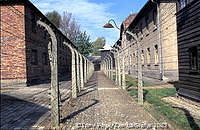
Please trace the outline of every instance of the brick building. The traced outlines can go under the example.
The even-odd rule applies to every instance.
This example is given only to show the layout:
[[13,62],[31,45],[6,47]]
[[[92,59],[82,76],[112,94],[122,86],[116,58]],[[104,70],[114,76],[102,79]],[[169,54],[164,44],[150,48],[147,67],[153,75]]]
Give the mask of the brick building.
[[121,55],[125,56],[125,66],[126,72],[134,76],[138,75],[137,74],[137,45],[135,39],[124,31],[128,30],[135,34],[140,45],[139,48],[140,49],[143,68],[143,76],[158,79],[162,79],[168,81],[174,80],[178,80],[178,65],[177,42],[176,18],[176,2],[169,0],[160,0],[156,2],[148,1],[136,16],[136,14],[131,15],[127,18],[132,20],[126,20],[122,23],[121,28],[120,42],[115,43],[120,45],[123,51],[120,51]]
[[40,19],[50,25],[56,35],[58,44],[58,64],[59,77],[67,76],[70,77],[71,69],[71,53],[68,47],[64,46],[63,41],[70,43],[75,48],[76,48],[62,33],[62,32],[55,27],[32,3],[27,0],[1,0],[0,2],[1,22],[0,20],[1,30],[0,34],[1,38],[1,84],[7,84],[24,83],[28,85],[41,82],[48,81],[50,78],[50,66],[48,56],[48,43],[50,39],[48,34],[44,28],[37,26],[36,22]]
[[179,0],[178,4],[177,21],[178,44],[178,49],[179,69],[179,85],[178,94],[187,97],[200,101],[200,1],[198,0],[186,0],[188,1],[183,0]]

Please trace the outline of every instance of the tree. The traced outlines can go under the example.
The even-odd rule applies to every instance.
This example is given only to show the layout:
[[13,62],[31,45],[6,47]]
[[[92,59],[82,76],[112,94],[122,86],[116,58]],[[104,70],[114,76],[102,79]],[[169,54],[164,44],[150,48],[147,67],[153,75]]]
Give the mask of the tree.
[[[67,11],[63,12],[62,18],[61,16],[58,12],[54,11],[46,14],[47,18],[59,28],[67,38],[71,41],[77,46],[79,51],[84,55],[87,56],[93,51],[92,48],[93,47],[90,41],[90,37],[87,34],[85,30],[83,33],[80,30],[80,26],[72,16],[72,13],[68,13]],[[98,44],[98,41],[97,42]]]
[[92,45],[90,41],[90,38],[87,34],[85,30],[83,33],[82,33],[78,36],[76,41],[75,44],[78,48],[79,52],[84,55],[87,56],[92,52]]
[[81,33],[80,28],[80,24],[79,26],[73,17],[72,19],[72,13],[68,13],[66,10],[63,14],[61,21],[60,25],[61,24],[60,28],[63,33],[73,42],[77,42],[76,41],[78,37]]
[[93,43],[92,41],[93,51],[93,55],[95,56],[99,56],[100,54],[99,48],[100,49],[101,49],[105,46],[106,40],[104,37],[101,37],[97,38]]
[[61,16],[57,11],[54,11],[46,13],[46,17],[58,28],[60,27],[61,17]]

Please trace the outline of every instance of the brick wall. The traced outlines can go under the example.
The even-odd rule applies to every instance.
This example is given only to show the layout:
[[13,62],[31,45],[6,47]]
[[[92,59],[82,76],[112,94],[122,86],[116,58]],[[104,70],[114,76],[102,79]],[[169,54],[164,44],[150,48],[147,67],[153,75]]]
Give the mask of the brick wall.
[[[158,29],[155,24],[153,18],[153,11],[156,10],[156,6],[153,6],[150,10],[146,10],[146,12],[143,18],[140,19],[138,23],[138,29],[140,29],[140,25],[142,22],[142,34],[139,30],[138,33],[138,40],[140,45],[140,49],[142,50],[144,54],[143,63],[143,70],[144,76],[154,78],[160,79],[159,68],[159,64],[156,64],[155,61],[154,53],[155,49],[154,46],[157,45],[159,46],[158,35]],[[122,44],[128,44],[123,46],[124,52],[126,58],[125,59],[126,73],[130,68],[130,74],[134,76],[137,75],[137,45],[133,39],[129,41],[127,39],[127,35],[123,34],[122,36],[123,42]],[[151,53],[150,57],[150,61],[148,64],[147,57],[147,48],[150,48],[150,53]],[[148,30],[145,24],[145,16],[148,16]]]
[[24,13],[24,7],[23,5],[19,5],[11,6],[1,5],[0,11],[1,13],[1,22],[0,20],[1,30],[0,34],[1,40],[1,77],[2,83],[17,82],[26,82],[26,56],[25,51],[26,47],[25,47],[24,20],[24,16],[20,13],[17,11]]
[[[48,52],[48,45],[50,38],[47,32],[44,28],[37,26],[37,21],[41,18],[46,19],[46,17],[36,8],[33,5],[25,3],[24,5],[20,3],[14,3],[6,3],[5,5],[1,5],[1,65],[1,78],[5,84],[11,83],[15,84],[17,82],[21,82],[25,83],[29,85],[37,83],[43,83],[50,80],[50,66]],[[65,41],[69,41],[59,30],[53,27],[54,32],[55,32],[58,44],[58,67],[59,77],[64,77],[65,81],[71,77],[71,53],[69,48],[62,43]]]
[[[45,16],[41,15],[39,11],[35,9],[31,6],[27,6],[25,7],[26,17],[26,24],[25,28],[26,32],[26,45],[27,65],[27,76],[28,84],[42,83],[42,82],[50,80],[50,65],[48,53],[48,44],[51,39],[50,38],[47,31],[42,27],[38,26],[37,27],[36,21]],[[68,47],[64,46],[63,42],[68,40],[56,29],[54,29],[54,33],[55,33],[57,39],[58,49],[58,67],[59,77],[70,77],[71,71],[71,53]],[[37,55],[37,63],[32,63],[33,59],[33,51],[36,51]],[[46,58],[42,55],[46,54],[46,56],[47,64],[44,63]]]
[[[136,27],[140,30],[137,33],[138,39],[140,46],[141,52],[143,56],[142,60],[144,76],[153,78],[160,79],[160,73],[163,67],[164,77],[165,80],[178,80],[178,62],[177,43],[176,20],[176,15],[175,17],[176,9],[176,3],[160,3],[160,23],[161,24],[157,25],[158,21],[156,22],[157,8],[155,4],[150,5],[152,7],[142,11],[143,14],[141,16],[137,21],[136,26],[129,29],[133,31]],[[130,72],[133,76],[137,74],[137,56],[137,52],[136,54],[137,48],[137,44],[134,43],[134,39],[132,40],[128,40],[127,34],[123,33],[122,34],[122,47],[124,51],[121,53],[124,53],[125,59],[125,69],[127,73],[130,68]],[[160,46],[159,33],[159,32],[161,30],[161,44]],[[161,50],[162,52],[162,61],[160,61],[160,60]],[[157,55],[155,55],[157,50],[158,51]],[[158,25],[161,29],[159,31]],[[162,67],[160,63],[164,66]],[[148,23],[148,27],[147,25],[146,23]]]

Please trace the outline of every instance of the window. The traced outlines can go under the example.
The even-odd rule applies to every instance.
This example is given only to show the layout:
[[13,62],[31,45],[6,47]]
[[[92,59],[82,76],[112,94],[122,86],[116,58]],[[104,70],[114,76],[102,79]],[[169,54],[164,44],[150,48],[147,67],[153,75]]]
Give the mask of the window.
[[47,32],[45,31],[43,31],[44,34],[43,37],[45,40],[47,36]]
[[151,57],[150,52],[150,48],[147,48],[147,64],[150,64],[150,55]]
[[149,17],[147,15],[145,18],[145,23],[147,31],[149,28]]
[[158,64],[158,60],[159,62],[158,58],[159,60],[158,55],[158,45],[155,45],[154,48],[154,63],[157,64]]
[[136,34],[136,37],[138,37],[138,32],[134,33]]
[[59,42],[60,40],[60,43],[61,48],[63,48],[62,37],[63,36],[58,37],[60,38]]
[[47,53],[43,53],[42,56],[43,65],[47,65],[48,64],[48,60]]
[[188,4],[194,0],[179,0],[179,8],[182,9],[183,8]]
[[185,7],[187,3],[188,0],[179,0],[179,8],[181,9]]
[[136,64],[136,60],[135,53],[133,53],[132,58],[132,64]]
[[143,33],[143,26],[141,22],[140,27],[140,32]]
[[153,21],[154,25],[158,26],[157,25],[157,10],[155,8],[153,11]]
[[36,23],[36,17],[34,13],[34,12],[32,12],[31,17],[31,26],[32,32],[36,33],[36,26],[37,28]]
[[144,50],[142,50],[141,55],[141,60],[143,66],[145,62],[144,61]]
[[31,53],[31,64],[36,65],[38,64],[38,54],[37,50],[32,50]]
[[126,35],[126,39],[129,41],[131,41],[132,37],[131,35],[127,34]]
[[196,70],[194,71],[198,70],[198,66],[199,68],[198,63],[199,62],[198,59],[199,61],[198,56],[198,51],[197,47],[193,47],[189,49],[189,53],[190,61],[189,59],[190,65],[190,69],[192,70]]
[[59,57],[59,65],[62,65],[62,57]]

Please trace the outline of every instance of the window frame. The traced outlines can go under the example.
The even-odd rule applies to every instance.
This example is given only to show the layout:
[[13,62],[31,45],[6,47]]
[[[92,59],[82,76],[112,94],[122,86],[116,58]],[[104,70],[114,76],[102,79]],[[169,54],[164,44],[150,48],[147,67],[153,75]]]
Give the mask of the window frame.
[[147,49],[147,65],[149,66],[151,63],[151,51],[150,47],[148,48]]
[[159,64],[159,56],[158,45],[156,45],[158,44],[154,45],[154,64],[157,65]]
[[[198,46],[192,46],[194,47],[190,47],[189,50],[189,67],[190,71],[194,72],[198,72],[199,71],[199,67],[200,67],[198,63],[199,63],[199,57],[198,50]],[[196,52],[196,60],[192,58],[194,58],[195,57],[191,56]],[[193,60],[195,60],[194,64],[193,61]],[[195,64],[197,65],[192,65]]]
[[143,66],[145,63],[145,59],[144,50],[141,50],[141,62]]
[[42,55],[42,61],[43,65],[48,65],[48,56],[46,52],[43,52]]
[[31,12],[31,29],[33,33],[36,33],[37,31],[36,26],[37,28],[36,21],[36,16],[34,12]]
[[34,65],[38,65],[38,51],[36,49],[32,49],[31,52],[31,64]]
[[179,10],[183,9],[184,8],[189,4],[195,0],[178,0],[178,6]]

